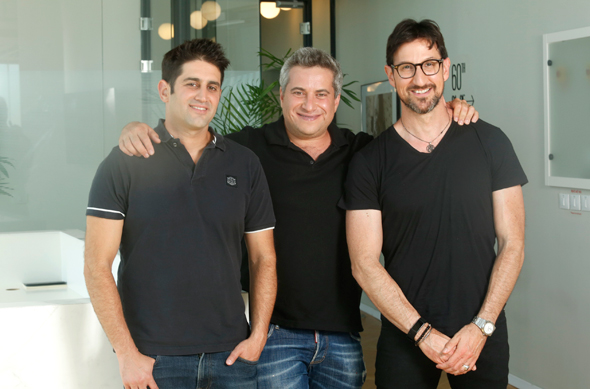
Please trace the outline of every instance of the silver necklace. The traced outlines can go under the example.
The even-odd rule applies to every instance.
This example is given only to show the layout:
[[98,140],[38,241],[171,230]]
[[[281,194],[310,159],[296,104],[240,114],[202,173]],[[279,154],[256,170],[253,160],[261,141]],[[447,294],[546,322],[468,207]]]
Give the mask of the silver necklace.
[[440,133],[434,138],[430,141],[423,140],[412,133],[406,128],[401,117],[400,119],[402,126],[406,132],[415,138],[423,142],[429,144],[426,146],[426,150],[429,154],[430,153],[434,150],[435,146],[431,144],[438,138],[438,137],[442,135],[442,134],[450,123],[451,122],[451,118],[449,115],[449,122],[445,125]]

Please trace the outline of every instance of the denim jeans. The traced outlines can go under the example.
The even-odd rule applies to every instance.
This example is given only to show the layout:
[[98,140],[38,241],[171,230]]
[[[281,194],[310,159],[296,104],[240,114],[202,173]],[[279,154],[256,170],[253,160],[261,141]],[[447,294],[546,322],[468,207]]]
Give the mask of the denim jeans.
[[258,388],[265,389],[300,389],[304,388],[319,389],[326,389],[361,388],[365,380],[366,373],[359,333],[353,333],[291,329],[271,324],[266,345],[261,355],[258,365]]
[[231,366],[226,365],[225,361],[229,357],[230,351],[225,352],[180,356],[149,355],[156,360],[153,369],[153,377],[160,389],[166,389],[225,388],[229,389],[240,388],[256,389],[257,362],[253,362],[240,358]]

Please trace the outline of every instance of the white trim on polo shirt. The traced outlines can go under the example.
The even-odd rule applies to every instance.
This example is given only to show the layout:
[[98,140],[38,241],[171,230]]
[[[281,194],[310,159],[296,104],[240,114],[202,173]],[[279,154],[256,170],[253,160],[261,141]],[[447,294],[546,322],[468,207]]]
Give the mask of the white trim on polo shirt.
[[113,213],[121,214],[124,218],[125,216],[125,214],[119,211],[105,209],[92,207],[87,207],[88,210],[93,210],[106,212]]
[[259,230],[253,231],[246,231],[243,233],[247,234],[250,234],[264,231],[269,230],[271,230],[275,228],[274,226],[272,227],[271,227]]

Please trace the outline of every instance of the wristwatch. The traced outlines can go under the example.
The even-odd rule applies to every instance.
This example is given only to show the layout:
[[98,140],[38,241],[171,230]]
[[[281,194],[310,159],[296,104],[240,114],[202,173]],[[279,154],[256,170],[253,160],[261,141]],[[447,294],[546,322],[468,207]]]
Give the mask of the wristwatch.
[[487,336],[491,336],[495,330],[496,329],[495,324],[491,322],[477,316],[475,316],[472,321],[472,323],[476,325],[482,331],[483,335]]

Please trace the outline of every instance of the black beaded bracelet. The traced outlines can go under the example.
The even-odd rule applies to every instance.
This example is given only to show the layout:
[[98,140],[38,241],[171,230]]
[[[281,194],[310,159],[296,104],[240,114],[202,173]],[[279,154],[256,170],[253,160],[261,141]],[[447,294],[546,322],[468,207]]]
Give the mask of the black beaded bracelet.
[[420,343],[427,338],[430,333],[432,329],[432,325],[428,324],[428,327],[424,330],[419,338],[415,343],[415,346],[419,346]]
[[427,323],[421,318],[419,318],[409,331],[407,335],[413,342],[418,332],[423,326],[423,325]]

